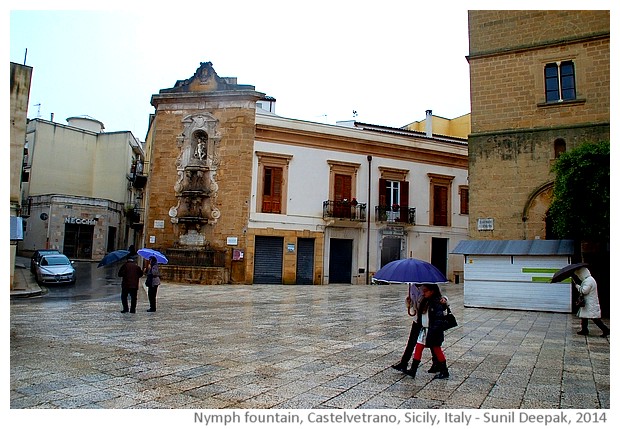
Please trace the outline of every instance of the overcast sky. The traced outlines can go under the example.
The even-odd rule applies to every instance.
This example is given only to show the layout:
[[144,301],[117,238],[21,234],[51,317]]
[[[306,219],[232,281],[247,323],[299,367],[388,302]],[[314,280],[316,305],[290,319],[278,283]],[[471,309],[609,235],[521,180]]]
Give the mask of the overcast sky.
[[277,99],[276,113],[287,117],[327,123],[351,119],[356,109],[359,121],[398,127],[423,118],[427,109],[442,117],[453,118],[470,112],[469,87],[467,10],[465,6],[439,7],[411,1],[385,2],[386,8],[376,1],[315,1],[309,2],[244,1],[230,2],[177,2],[166,8],[109,11],[25,10],[10,12],[10,61],[33,67],[28,117],[48,119],[54,114],[54,121],[64,124],[69,116],[89,115],[103,122],[107,131],[132,131],[141,141],[145,138],[149,114],[154,112],[149,99],[161,89],[172,87],[177,80],[190,78],[202,62],[211,61],[219,76],[238,78],[238,83],[254,85],[257,90]]
[[[453,118],[470,112],[467,9],[498,7],[495,1],[451,1],[447,2],[339,0],[287,1],[261,0],[165,2],[167,7],[156,6],[160,1],[135,10],[123,8],[128,2],[108,0],[105,6],[116,10],[83,10],[86,2],[69,0],[16,2],[9,0],[10,42],[10,61],[33,67],[28,117],[48,119],[64,124],[69,116],[89,115],[104,123],[107,131],[130,131],[142,141],[146,135],[149,114],[154,112],[149,99],[161,89],[172,87],[176,81],[191,77],[202,62],[211,61],[220,77],[237,77],[240,84],[254,85],[257,90],[277,99],[276,114],[287,117],[328,123],[355,118],[363,122],[398,127],[424,118],[427,108],[440,117]],[[533,8],[554,7],[559,3],[541,0],[501,3],[508,7]],[[561,2],[563,7],[611,8],[611,1]],[[36,10],[52,3],[56,10]]]

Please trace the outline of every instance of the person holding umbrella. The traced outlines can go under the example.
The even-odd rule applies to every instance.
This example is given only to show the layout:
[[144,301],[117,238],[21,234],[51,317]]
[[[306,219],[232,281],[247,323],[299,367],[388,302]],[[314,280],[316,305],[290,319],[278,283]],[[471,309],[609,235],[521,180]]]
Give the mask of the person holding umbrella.
[[[118,276],[122,277],[121,290],[122,313],[135,313],[137,302],[137,295],[139,287],[139,278],[142,277],[143,273],[139,266],[135,262],[134,258],[129,257],[119,270]],[[131,298],[131,307],[128,306],[128,294]]]
[[444,312],[447,306],[441,303],[442,296],[438,285],[433,283],[421,284],[422,298],[419,305],[418,314],[418,322],[420,329],[417,342],[414,348],[412,366],[407,372],[411,377],[415,378],[421,360],[423,349],[428,346],[436,357],[439,370],[433,379],[444,379],[449,377],[445,356],[441,347],[444,340],[444,331],[445,323]]
[[145,269],[145,273],[147,277],[146,283],[145,283],[148,289],[148,295],[150,307],[147,312],[156,312],[156,299],[158,286],[160,285],[160,274],[159,270],[156,256],[149,256],[149,262]]
[[[412,356],[421,328],[417,318],[418,308],[422,297],[418,285],[410,284],[409,287],[409,291],[406,298],[406,305],[409,315],[413,317],[413,319],[409,335],[406,346],[400,361],[390,366],[394,369],[411,375],[407,368]],[[437,373],[440,369],[439,363],[433,350],[431,347],[432,363],[431,367],[428,371],[428,373]],[[447,298],[442,295],[440,302],[445,305],[447,305]],[[415,377],[415,372],[413,374]]]
[[591,318],[595,324],[602,330],[602,337],[608,337],[610,330],[601,319],[601,311],[597,289],[597,284],[595,280],[591,275],[589,270],[585,266],[576,269],[571,276],[579,293],[584,296],[584,306],[579,308],[576,315],[581,319],[581,330],[576,333],[580,335],[589,335],[588,322]]

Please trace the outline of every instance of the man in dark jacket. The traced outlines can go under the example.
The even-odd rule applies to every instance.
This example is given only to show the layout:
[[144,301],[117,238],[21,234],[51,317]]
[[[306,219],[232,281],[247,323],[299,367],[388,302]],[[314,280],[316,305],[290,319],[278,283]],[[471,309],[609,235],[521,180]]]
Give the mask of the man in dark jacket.
[[[134,258],[129,258],[121,267],[117,275],[122,278],[121,300],[123,308],[121,313],[127,313],[128,311],[135,314],[137,301],[137,295],[139,287],[139,280],[143,273],[140,267],[135,262]],[[130,310],[128,307],[128,295],[131,295],[131,305]]]

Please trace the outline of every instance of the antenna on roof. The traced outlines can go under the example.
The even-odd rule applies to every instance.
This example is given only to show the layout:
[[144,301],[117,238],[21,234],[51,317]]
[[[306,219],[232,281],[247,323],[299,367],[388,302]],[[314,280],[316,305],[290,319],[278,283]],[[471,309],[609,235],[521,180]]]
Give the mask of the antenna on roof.
[[26,47],[24,57],[24,61],[23,65],[26,65],[27,52],[27,48]]
[[41,108],[41,103],[38,103],[33,106],[37,107],[37,118],[41,118],[41,111],[40,106]]

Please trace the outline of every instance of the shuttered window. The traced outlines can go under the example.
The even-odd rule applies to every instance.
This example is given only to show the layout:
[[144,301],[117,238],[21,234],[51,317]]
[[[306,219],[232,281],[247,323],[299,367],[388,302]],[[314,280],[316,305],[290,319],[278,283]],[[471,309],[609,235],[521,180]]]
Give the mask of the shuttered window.
[[264,167],[263,183],[262,212],[267,213],[281,213],[282,189],[282,168],[276,167]]

